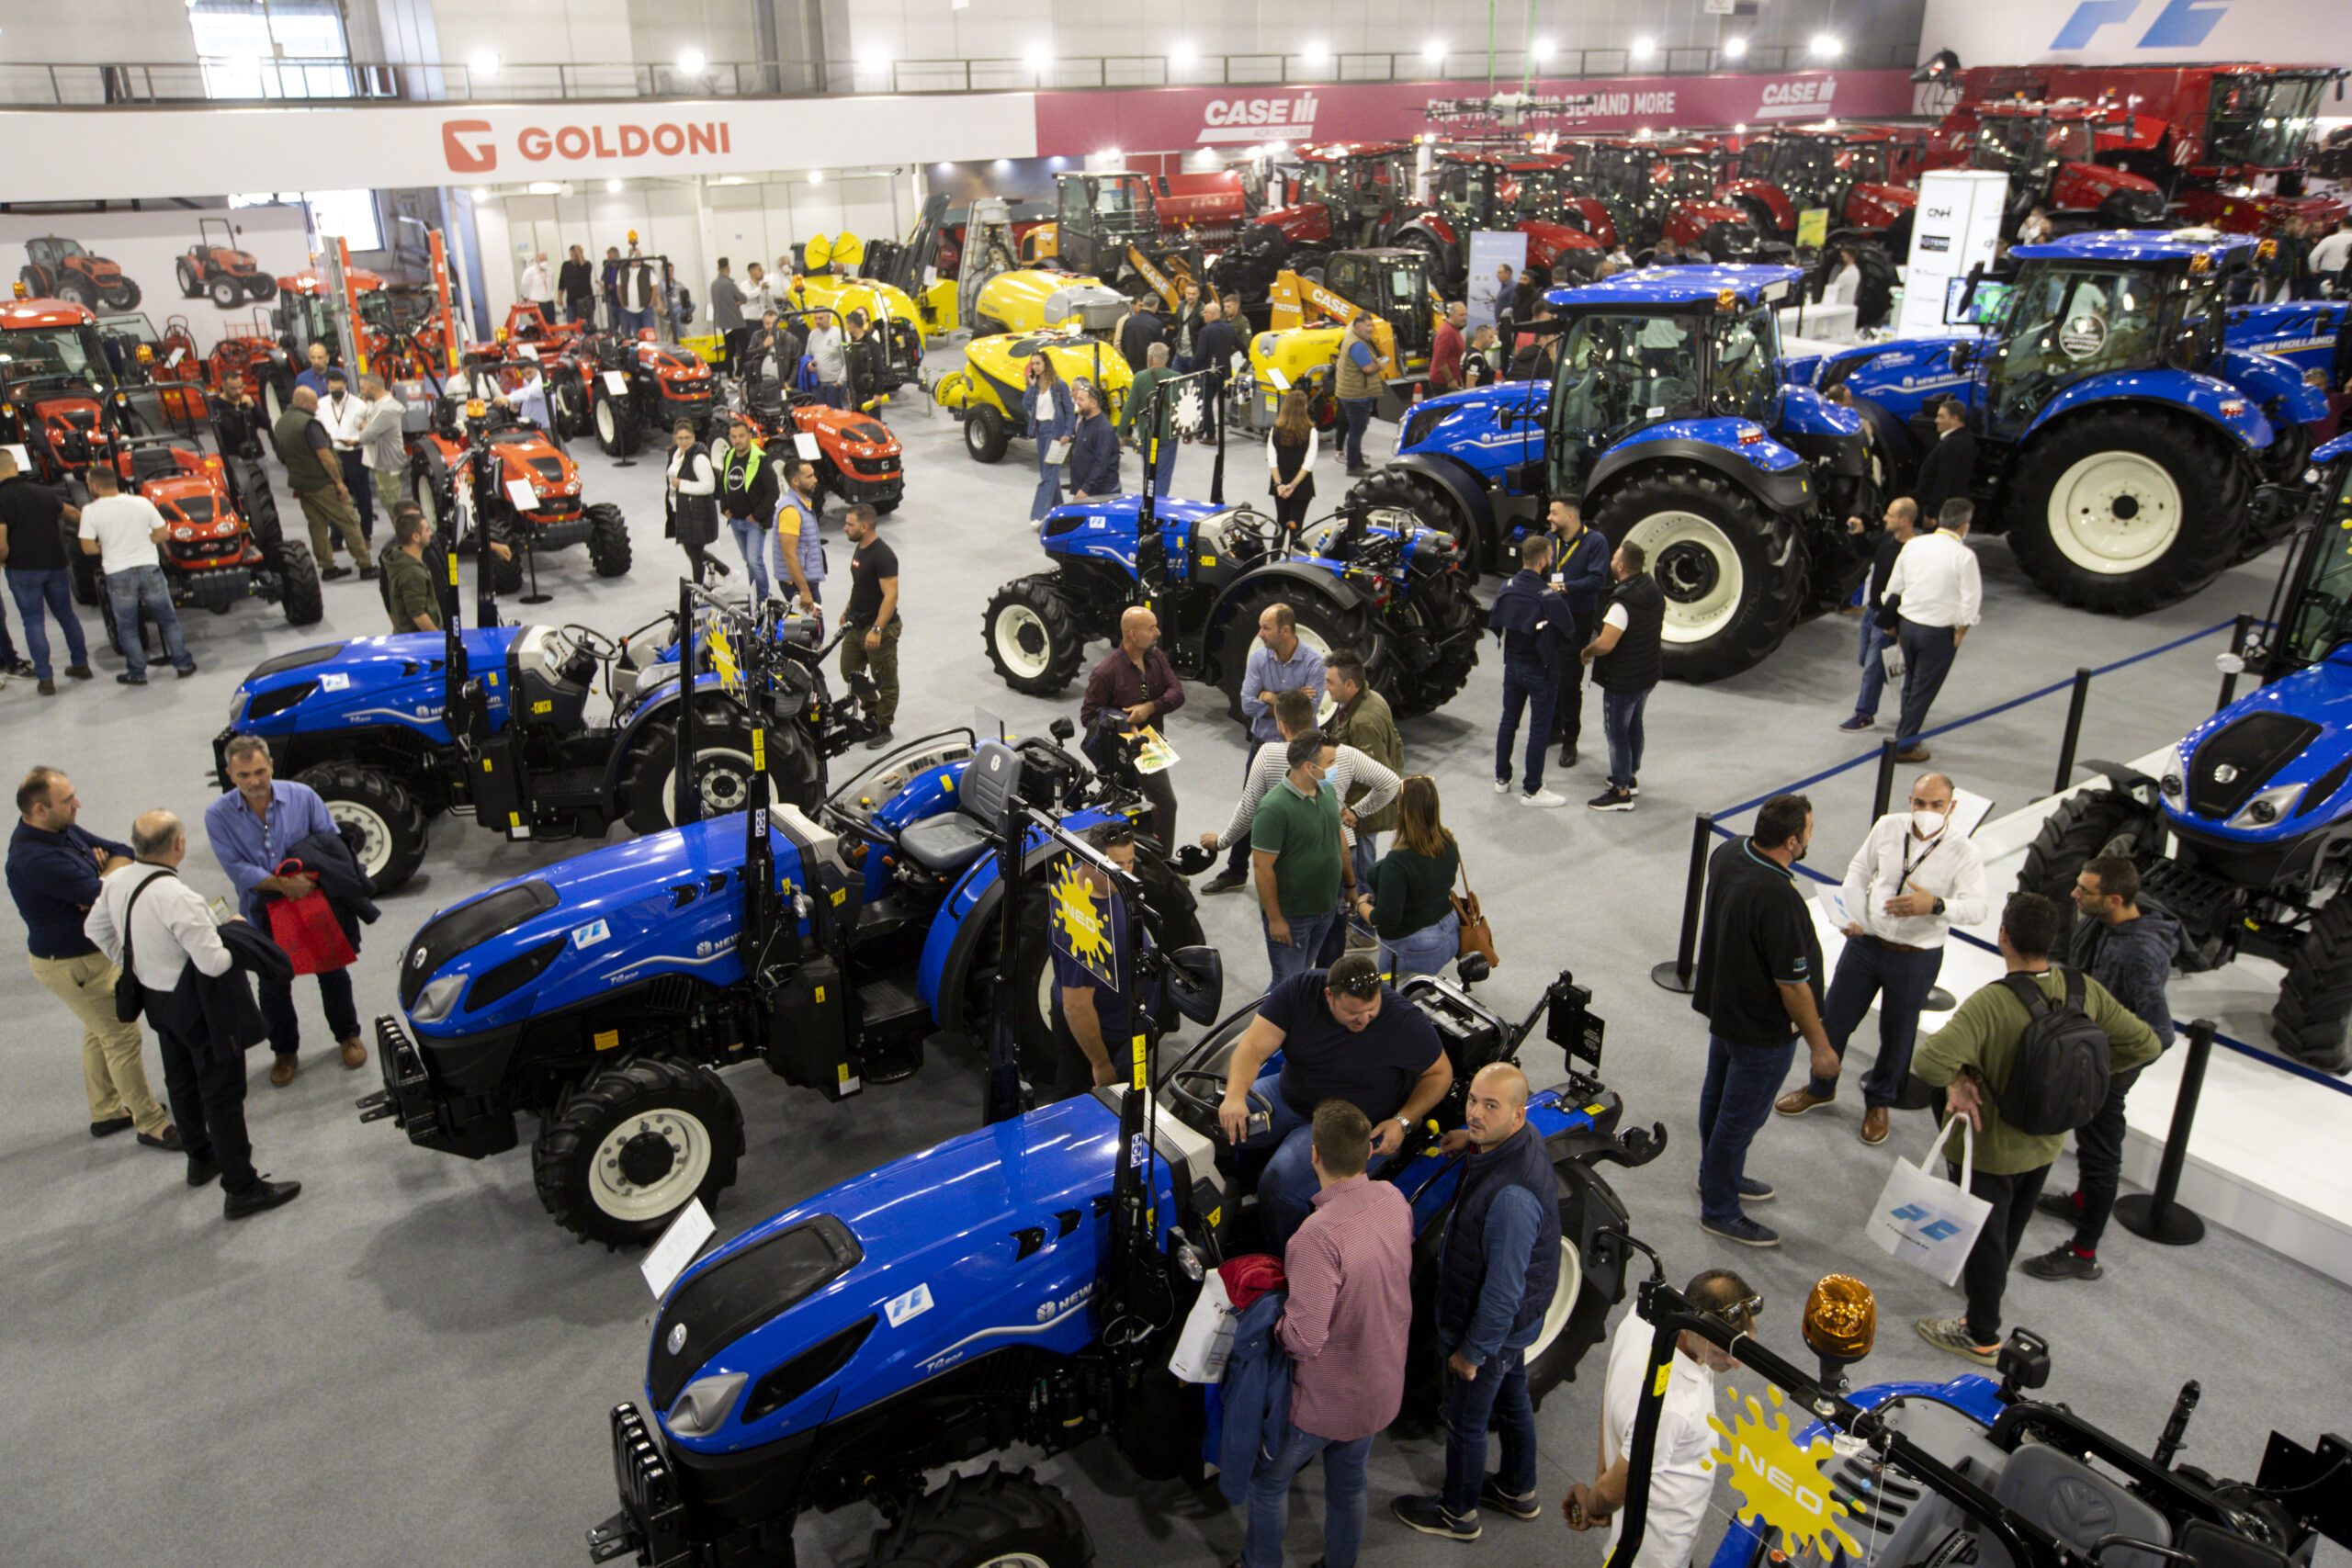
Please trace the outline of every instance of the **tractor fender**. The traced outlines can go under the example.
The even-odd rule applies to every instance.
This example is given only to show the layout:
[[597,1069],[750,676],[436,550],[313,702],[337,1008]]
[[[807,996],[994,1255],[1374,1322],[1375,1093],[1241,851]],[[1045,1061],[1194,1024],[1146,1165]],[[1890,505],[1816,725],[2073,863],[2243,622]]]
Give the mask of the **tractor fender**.
[[1770,215],[1772,227],[1781,233],[1793,231],[1797,225],[1797,215],[1792,202],[1779,186],[1760,180],[1740,178],[1719,186],[1715,194],[1718,199],[1740,206],[1742,197],[1755,202]]
[[1917,436],[1906,423],[1883,404],[1871,399],[1856,397],[1852,409],[1863,418],[1876,442],[1888,457],[1891,467],[1888,479],[1893,483],[1897,473],[1907,473],[1915,467],[1921,455]]
[[[1480,548],[1496,541],[1497,521],[1490,493],[1476,474],[1459,460],[1444,454],[1414,454],[1394,458],[1385,466],[1389,469],[1408,471],[1423,477],[1439,487],[1453,502],[1460,526],[1453,530],[1459,538]],[[1473,560],[1487,558],[1481,554]]]
[[[998,950],[995,918],[1004,899],[998,856],[992,850],[967,867],[950,892],[927,931],[917,976],[918,994],[939,1028],[954,1031],[962,1023],[960,1007],[976,964],[990,963]],[[1057,841],[1038,836],[1031,841],[1023,860],[1023,885],[1035,886],[1030,878],[1063,852]],[[1064,826],[1079,831],[1111,818],[1102,812],[1081,812],[1064,819]]]
[[[650,722],[673,719],[680,699],[680,687],[673,678],[635,706],[615,734],[605,766],[604,790],[608,799],[616,797],[628,777],[629,761],[642,741]],[[715,671],[697,675],[694,687],[697,694],[726,695],[723,678]]]
[[2224,381],[2195,373],[2172,369],[2151,369],[2096,375],[2068,387],[2043,407],[2018,437],[2019,445],[2040,434],[2056,421],[2080,410],[2124,405],[2178,411],[2191,414],[2223,436],[2232,449],[2246,454],[2269,446],[2275,434],[2256,403],[2245,392]]
[[[1713,471],[1758,499],[1774,515],[1784,518],[1800,517],[1812,510],[1811,486],[1805,465],[1796,453],[1769,438],[1749,448],[1728,446],[1704,434],[1692,434],[1699,427],[1744,423],[1734,420],[1673,421],[1667,425],[1654,426],[1611,449],[1589,472],[1585,490],[1587,511],[1598,511],[1597,496],[1644,468],[1668,462],[1684,462]],[[1743,453],[1770,447],[1774,468],[1760,468]]]
[[2289,424],[2309,424],[2324,421],[2329,416],[2326,394],[2306,382],[2300,368],[2287,360],[2258,351],[2227,348],[2222,359],[2222,378],[2262,405],[2266,412],[2275,413]]
[[2076,773],[2105,776],[2117,791],[2140,797],[2144,805],[2160,799],[2159,781],[2129,765],[2096,758],[2083,758],[2076,761]]
[[1568,211],[1579,218],[1585,230],[1605,247],[1614,248],[1618,237],[1614,223],[1605,205],[1597,198],[1580,196],[1569,199]]

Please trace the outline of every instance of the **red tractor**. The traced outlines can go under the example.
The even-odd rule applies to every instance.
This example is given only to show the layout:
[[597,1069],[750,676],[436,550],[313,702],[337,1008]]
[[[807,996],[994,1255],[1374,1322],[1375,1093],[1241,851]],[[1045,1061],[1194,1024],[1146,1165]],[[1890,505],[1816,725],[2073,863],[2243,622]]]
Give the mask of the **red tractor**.
[[1590,280],[1609,247],[1582,226],[1527,215],[1518,200],[1521,186],[1501,156],[1482,152],[1444,153],[1438,161],[1430,206],[1400,220],[1385,243],[1420,250],[1427,258],[1427,274],[1431,285],[1448,299],[1461,298],[1467,282],[1467,246],[1473,231],[1512,231],[1527,235],[1526,269],[1540,278],[1555,278],[1564,285]]
[[1556,150],[1566,158],[1570,187],[1605,208],[1617,242],[1640,262],[1663,241],[1671,241],[1680,251],[1700,251],[1717,263],[1756,261],[1780,247],[1745,209],[1717,197],[1716,152],[1702,143],[1611,137],[1584,137],[1563,141]]
[[784,389],[765,378],[755,378],[734,383],[729,396],[729,411],[750,420],[763,449],[775,457],[793,455],[808,457],[816,466],[816,502],[820,509],[828,492],[853,503],[866,502],[885,515],[898,509],[904,489],[901,444],[881,421],[870,413],[834,409],[808,392]]
[[526,553],[545,553],[583,543],[597,577],[624,576],[632,565],[631,542],[622,511],[611,503],[585,504],[579,469],[540,428],[498,402],[434,394],[426,381],[401,383],[408,413],[412,493],[444,538],[456,535],[455,521],[469,511],[477,521],[458,542],[461,554],[481,538],[508,546],[510,555],[488,561],[493,592],[511,595],[522,584]]
[[28,298],[54,299],[92,310],[127,311],[135,309],[142,296],[140,288],[113,260],[90,254],[78,241],[53,235],[27,239],[28,264],[20,269],[19,280]]
[[1303,272],[1334,251],[1373,245],[1413,202],[1414,149],[1410,142],[1329,143],[1298,153],[1296,176],[1270,180],[1261,209],[1210,269],[1211,283],[1221,295],[1239,294],[1251,328],[1262,330],[1267,317],[1269,290],[1283,270]]
[[259,265],[253,254],[236,247],[235,241],[241,230],[224,219],[199,219],[199,241],[175,260],[175,272],[183,299],[209,296],[217,308],[229,310],[246,299],[257,301],[271,299],[277,292],[277,283]]
[[143,311],[101,316],[96,323],[119,387],[150,389],[161,421],[176,428],[190,429],[208,416],[203,359],[198,353],[190,326],[185,316],[169,316],[160,335]]
[[1796,243],[1799,214],[1810,209],[1828,211],[1827,243],[1876,241],[1895,255],[1906,254],[1918,192],[1893,180],[1891,165],[1897,149],[1897,133],[1884,129],[1790,125],[1745,138],[1719,195],[1745,209],[1762,231],[1792,244]]
[[555,400],[574,387],[585,400],[584,419],[601,447],[610,456],[622,458],[634,452],[650,431],[657,441],[666,439],[678,419],[689,420],[704,438],[714,436],[719,389],[714,371],[696,353],[679,344],[661,343],[649,331],[639,340],[599,335],[583,341],[576,367],[560,381],[550,374],[551,419],[565,420]]
[[2164,192],[2144,177],[2097,162],[2096,130],[2100,111],[2078,101],[2051,104],[2017,100],[1978,107],[1973,141],[1967,152],[1968,167],[2006,174],[2010,177],[2002,231],[2011,236],[2034,207],[2041,207],[2059,233],[2093,229],[2115,230],[2161,225],[2166,219]]
[[1236,239],[1253,212],[1238,172],[1230,169],[1212,172],[1157,175],[1156,210],[1162,234],[1196,243],[1205,247],[1222,247]]

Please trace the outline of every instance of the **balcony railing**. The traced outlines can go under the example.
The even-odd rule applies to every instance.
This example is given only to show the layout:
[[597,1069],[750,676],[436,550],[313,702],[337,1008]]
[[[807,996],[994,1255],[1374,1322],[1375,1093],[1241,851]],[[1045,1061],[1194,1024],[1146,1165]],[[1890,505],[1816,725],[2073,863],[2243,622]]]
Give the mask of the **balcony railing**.
[[[288,58],[119,63],[0,63],[0,104],[20,108],[422,101],[614,100],[1195,86],[1301,86],[1341,83],[1443,82],[1468,87],[1488,81],[1488,59],[1464,51],[1433,62],[1416,51],[1345,53],[1315,60],[1299,53],[1238,54],[1180,60],[1162,55],[1076,57],[1043,62],[1017,59],[717,62],[692,73],[673,64],[502,63],[491,71],[462,63],[423,65]],[[1823,58],[1804,45],[1758,45],[1734,60],[1719,47],[1667,48],[1640,60],[1624,48],[1558,50],[1532,66],[1536,76],[1555,79],[1908,67],[1917,57],[1916,44],[1885,44]],[[1514,51],[1498,56],[1490,65],[1498,89],[1517,84],[1530,62]]]

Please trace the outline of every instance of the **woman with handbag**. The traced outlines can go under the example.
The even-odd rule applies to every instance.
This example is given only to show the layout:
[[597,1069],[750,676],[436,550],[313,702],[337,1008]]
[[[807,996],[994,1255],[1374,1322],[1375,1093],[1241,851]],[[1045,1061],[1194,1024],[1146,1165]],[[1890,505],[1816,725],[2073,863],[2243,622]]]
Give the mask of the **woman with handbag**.
[[698,586],[707,585],[710,571],[724,576],[730,570],[724,563],[708,558],[705,552],[718,536],[717,480],[707,447],[698,441],[693,422],[681,419],[673,428],[673,452],[667,469],[666,499],[669,506],[665,532],[677,539],[689,559],[692,578]]
[[1023,406],[1028,434],[1036,445],[1039,479],[1033,500],[1031,518],[1034,526],[1062,501],[1060,473],[1077,422],[1071,394],[1047,355],[1042,353],[1033,355],[1028,362]]
[[1462,926],[1450,891],[1462,865],[1457,843],[1442,823],[1439,793],[1428,775],[1408,775],[1403,782],[1399,796],[1400,828],[1393,849],[1374,866],[1372,897],[1359,897],[1358,916],[1368,919],[1379,941],[1379,963],[1394,985],[1413,975],[1439,975],[1457,954]]
[[1295,388],[1285,394],[1267,444],[1271,477],[1270,492],[1275,499],[1276,519],[1286,531],[1294,534],[1305,521],[1315,493],[1314,468],[1320,444],[1312,419],[1306,392]]

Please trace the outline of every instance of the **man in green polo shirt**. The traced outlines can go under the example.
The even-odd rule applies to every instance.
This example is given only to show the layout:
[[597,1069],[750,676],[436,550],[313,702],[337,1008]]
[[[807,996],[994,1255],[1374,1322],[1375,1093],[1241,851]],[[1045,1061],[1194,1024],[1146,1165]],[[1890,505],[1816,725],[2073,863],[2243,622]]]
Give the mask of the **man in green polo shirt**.
[[394,632],[432,632],[441,630],[443,623],[435,583],[423,558],[432,537],[431,525],[414,502],[403,502],[394,511],[391,521],[395,547],[382,558],[381,592]]
[[1309,728],[1287,741],[1285,778],[1261,801],[1252,822],[1250,840],[1255,886],[1261,902],[1273,986],[1316,964],[1340,913],[1343,888],[1352,892],[1352,874],[1342,848],[1340,796],[1324,780],[1335,759],[1336,744],[1321,730]]

